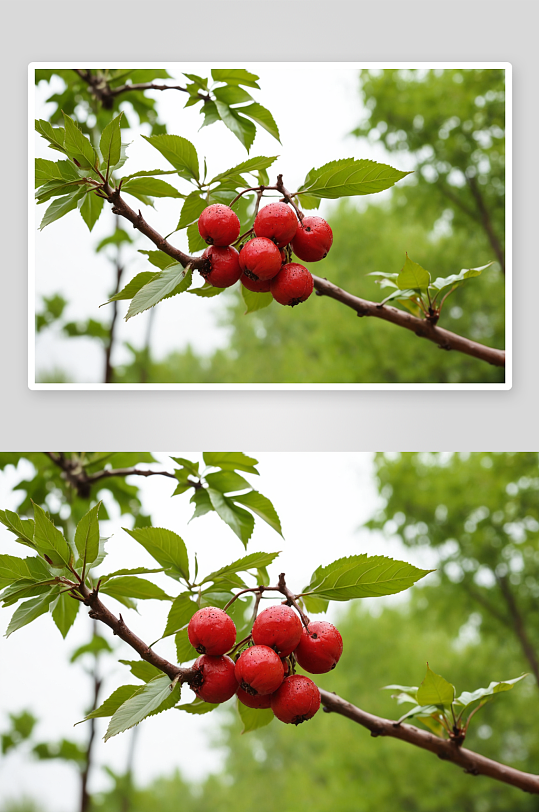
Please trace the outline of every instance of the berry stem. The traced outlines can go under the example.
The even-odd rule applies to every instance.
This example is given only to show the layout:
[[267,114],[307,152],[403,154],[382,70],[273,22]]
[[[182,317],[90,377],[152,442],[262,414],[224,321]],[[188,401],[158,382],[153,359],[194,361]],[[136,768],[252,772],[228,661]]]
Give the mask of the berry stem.
[[285,577],[285,573],[280,573],[277,589],[287,598],[283,603],[286,605],[293,606],[298,613],[306,630],[308,631],[309,619],[302,611],[298,604],[296,596],[289,588],[286,584]]

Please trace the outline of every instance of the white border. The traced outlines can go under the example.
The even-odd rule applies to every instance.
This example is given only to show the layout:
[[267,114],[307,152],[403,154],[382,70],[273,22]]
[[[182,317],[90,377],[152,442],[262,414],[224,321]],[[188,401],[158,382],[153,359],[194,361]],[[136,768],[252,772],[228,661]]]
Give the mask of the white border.
[[[43,68],[101,68],[104,62],[31,62],[28,69],[28,113],[29,117],[28,140],[29,169],[28,174],[28,248],[29,252],[28,347],[28,389],[33,390],[97,390],[101,391],[124,390],[146,391],[151,390],[232,390],[263,391],[310,390],[314,391],[401,390],[510,390],[512,386],[512,140],[512,64],[507,62],[264,62],[239,62],[217,61],[212,64],[217,68],[233,67],[246,69],[256,72],[258,66],[307,69],[322,64],[328,69],[379,69],[422,68],[505,69],[506,96],[505,100],[506,130],[506,197],[505,220],[506,231],[505,340],[506,352],[505,383],[497,384],[317,384],[312,383],[294,384],[275,383],[261,384],[204,384],[200,383],[154,384],[133,384],[73,383],[67,384],[35,383],[35,263],[34,188],[34,116],[35,70]],[[142,68],[170,66],[170,62],[107,62],[107,66],[114,68]],[[191,62],[181,62],[182,72],[196,70],[199,63]]]

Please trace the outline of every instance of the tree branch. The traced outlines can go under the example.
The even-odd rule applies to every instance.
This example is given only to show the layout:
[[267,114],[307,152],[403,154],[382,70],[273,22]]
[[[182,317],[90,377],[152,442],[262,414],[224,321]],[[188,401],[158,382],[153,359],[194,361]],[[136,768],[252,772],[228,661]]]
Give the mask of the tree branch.
[[463,768],[465,772],[474,775],[483,775],[510,785],[533,794],[539,794],[539,775],[529,774],[507,766],[461,747],[456,744],[410,725],[402,724],[373,715],[360,709],[333,693],[320,689],[322,704],[327,711],[342,715],[370,730],[373,737],[385,736],[399,739],[431,752],[443,760],[449,761]]
[[430,321],[418,318],[406,312],[393,307],[371,302],[352,295],[325,279],[313,275],[315,288],[318,294],[330,297],[344,304],[357,312],[358,316],[370,316],[388,321],[411,331],[420,337],[425,338],[437,344],[441,349],[458,351],[500,367],[505,367],[505,351],[488,347],[434,325]]
[[475,177],[466,177],[467,183],[476,202],[481,218],[481,223],[485,232],[501,266],[502,271],[505,275],[505,260],[504,251],[500,242],[494,230],[490,216],[485,204]]
[[[156,475],[160,475],[175,479],[176,478],[174,473],[166,471],[159,471],[145,470],[134,468],[123,468],[121,469],[104,469],[94,474],[87,475],[86,480],[88,483],[93,484],[102,479],[113,477],[124,477],[133,475],[146,477]],[[196,486],[193,481],[193,486]]]
[[[102,104],[105,109],[111,109],[113,106],[113,101],[115,97],[129,91],[142,91],[151,89],[160,91],[165,90],[172,89],[187,93],[189,93],[188,88],[176,85],[162,85],[151,83],[127,84],[114,88],[110,87],[105,78],[92,73],[88,70],[74,69],[74,71],[82,80],[88,84],[91,94]],[[204,94],[199,91],[196,96],[205,102],[212,100],[210,94]]]
[[506,576],[501,576],[496,579],[507,605],[512,621],[513,628],[521,645],[522,650],[526,658],[535,677],[537,684],[539,688],[539,662],[534,648],[528,636],[523,617],[517,605],[515,597],[510,587]]

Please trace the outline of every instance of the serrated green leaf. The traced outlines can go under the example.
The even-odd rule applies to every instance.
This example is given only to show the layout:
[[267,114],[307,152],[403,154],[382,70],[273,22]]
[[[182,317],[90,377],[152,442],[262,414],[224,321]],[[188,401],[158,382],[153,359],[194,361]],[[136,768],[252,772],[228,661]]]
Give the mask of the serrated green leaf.
[[189,579],[189,566],[186,546],[182,538],[171,530],[153,527],[144,527],[131,530],[124,528],[126,532],[146,549],[149,554],[162,566],[167,570],[171,570],[187,580]]
[[410,173],[397,170],[387,165],[366,159],[358,159],[349,158],[330,162],[317,169],[311,169],[303,185],[299,191],[307,192],[311,196],[333,199],[345,196],[351,196],[375,193],[385,190]]
[[258,729],[267,725],[273,720],[274,714],[271,708],[265,709],[255,709],[245,706],[238,698],[237,703],[238,712],[243,724],[242,734]]
[[439,277],[432,282],[430,286],[432,288],[439,292],[449,287],[457,287],[464,283],[467,279],[476,277],[481,275],[482,271],[491,266],[494,262],[491,262],[486,265],[470,269],[463,269],[457,274],[453,274],[447,277]]
[[162,572],[164,571],[164,568],[158,568],[150,569],[143,567],[139,567],[137,568],[124,568],[120,569],[108,574],[100,576],[100,580],[104,583],[112,578],[126,575],[130,575],[150,574]]
[[187,227],[187,233],[189,250],[192,255],[202,250],[205,250],[208,246],[204,239],[201,236],[198,229],[198,225],[195,221]]
[[184,196],[170,184],[160,178],[150,177],[137,177],[125,182],[122,186],[122,192],[134,195],[134,196],[145,195],[153,197],[160,197],[183,198]]
[[257,103],[252,103],[254,104],[235,109],[243,115],[247,116],[261,126],[275,138],[280,144],[280,136],[278,127],[271,113],[268,109]]
[[106,164],[108,172],[109,167],[114,166],[120,161],[121,153],[121,128],[120,124],[123,113],[121,113],[109,122],[104,129],[101,135],[100,142],[100,150],[103,160]]
[[254,74],[249,72],[244,69],[235,69],[226,68],[222,69],[211,69],[212,78],[216,81],[225,83],[231,85],[242,85],[259,89],[258,81],[259,77]]
[[251,488],[250,483],[243,477],[234,471],[226,470],[222,470],[217,472],[206,475],[205,479],[209,486],[224,493],[234,492]]
[[210,712],[215,709],[220,705],[216,704],[212,704],[204,701],[198,697],[194,701],[188,704],[181,705],[177,705],[176,708],[184,711],[191,714],[201,715]]
[[416,697],[418,704],[422,706],[433,705],[449,708],[454,700],[455,696],[455,687],[442,677],[431,670],[427,662],[427,672],[425,677],[418,689]]
[[63,113],[65,132],[64,147],[70,156],[77,160],[81,167],[94,170],[97,160],[97,155],[90,141],[81,131],[71,117]]
[[279,552],[272,553],[256,552],[247,555],[207,575],[201,583],[202,584],[213,582],[231,574],[239,572],[245,572],[263,567],[268,567],[279,554]]
[[92,191],[88,191],[85,196],[81,206],[80,207],[80,213],[90,232],[91,232],[101,213],[105,202],[103,198],[97,195]]
[[195,491],[190,501],[195,504],[195,511],[189,522],[196,518],[214,510],[210,500],[206,489],[200,489]]
[[317,614],[326,612],[329,604],[329,600],[325,599],[312,595],[304,595],[302,600],[308,613]]
[[273,300],[273,295],[269,292],[253,292],[243,285],[241,285],[241,295],[246,306],[245,315],[262,309],[272,304]]
[[210,182],[210,184],[232,177],[246,173],[254,172],[258,170],[265,170],[271,166],[277,158],[279,156],[266,157],[262,156],[258,156],[249,159],[215,176]]
[[406,719],[416,716],[420,718],[425,717],[429,717],[434,714],[437,716],[440,716],[440,710],[437,706],[433,705],[425,706],[416,705],[407,711],[404,715],[399,718],[397,722],[398,724],[402,723]]
[[43,595],[49,591],[51,587],[57,583],[55,578],[50,577],[45,580],[39,581],[25,579],[21,579],[6,587],[0,594],[0,600],[6,608],[25,598],[31,598]]
[[424,269],[417,263],[411,260],[406,253],[406,259],[404,265],[399,274],[397,280],[398,287],[403,291],[414,290],[426,290],[430,283],[430,273]]
[[120,659],[119,662],[129,667],[131,672],[136,678],[141,680],[146,683],[158,676],[160,676],[162,672],[152,664],[143,660],[136,660],[132,661]]
[[249,153],[256,134],[256,127],[251,120],[240,115],[236,110],[221,102],[217,101],[215,103],[219,115],[221,119],[227,127],[240,141]]
[[108,245],[113,245],[118,246],[124,243],[132,243],[133,241],[126,232],[121,228],[116,228],[114,232],[110,235],[99,242],[95,249],[96,253],[98,253]]
[[250,513],[237,506],[231,500],[218,491],[208,487],[207,492],[213,507],[219,516],[234,532],[246,547],[254,529],[254,518]]
[[242,471],[256,475],[260,474],[254,466],[258,464],[258,460],[248,456],[241,452],[203,452],[204,463],[208,466],[217,467],[225,470]]
[[166,674],[155,678],[141,688],[131,697],[124,702],[113,715],[104,738],[105,741],[118,734],[136,725],[151,713],[159,708],[170,695],[172,682]]
[[208,79],[199,76],[195,74],[187,73],[182,74],[196,85],[202,90],[207,91],[208,87]]
[[111,579],[104,583],[101,587],[102,592],[115,598],[124,597],[140,599],[171,600],[171,597],[155,584],[145,579],[135,576],[124,576]]
[[37,190],[35,195],[38,205],[40,205],[54,197],[59,197],[79,191],[86,193],[89,187],[87,187],[82,179],[78,178],[77,180],[56,180],[47,182]]
[[393,291],[390,295],[383,299],[380,305],[383,305],[390,301],[396,301],[404,302],[408,300],[413,300],[418,298],[418,291],[409,289],[411,290],[399,290]]
[[216,88],[213,92],[216,99],[227,105],[242,104],[246,102],[253,101],[253,97],[244,89],[237,85],[228,85],[226,86]]
[[110,717],[129,699],[140,689],[140,685],[124,685],[116,689],[107,700],[104,701],[101,705],[86,716],[78,724],[93,718]]
[[177,265],[177,261],[162,251],[156,250],[158,251],[153,250],[139,249],[137,253],[145,254],[149,262],[156,267],[163,270],[173,265]]
[[33,503],[35,527],[34,534],[34,543],[39,552],[48,556],[54,566],[59,567],[63,567],[68,565],[71,557],[71,552],[68,544],[61,532],[57,529],[40,506]]
[[0,554],[0,588],[22,579],[41,581],[49,577],[50,573],[42,559],[35,557],[19,558],[19,557],[6,554]]
[[191,475],[197,478],[199,477],[199,462],[194,462],[185,458],[181,457],[171,457],[172,460],[185,469]]
[[35,180],[36,188],[48,182],[57,180],[62,181],[71,181],[81,179],[76,168],[71,162],[65,160],[56,162],[40,158],[35,159]]
[[75,536],[75,544],[79,554],[79,558],[85,569],[87,564],[92,564],[98,556],[99,550],[99,526],[98,517],[101,501],[85,514],[79,522],[76,529]]
[[318,568],[313,575],[309,586],[304,590],[308,593],[331,600],[348,600],[356,598],[373,597],[398,593],[410,587],[418,580],[428,574],[432,570],[421,570],[408,563],[381,556],[370,556],[362,554],[339,559],[327,566]]
[[182,208],[179,221],[176,230],[183,229],[195,221],[197,221],[201,214],[208,205],[207,200],[203,199],[200,192],[194,191],[186,198]]
[[183,593],[174,599],[167,619],[167,623],[161,639],[176,633],[189,623],[190,620],[198,609],[197,604],[192,599],[189,593]]
[[282,536],[282,530],[279,518],[270,500],[266,497],[256,491],[253,490],[249,493],[231,497],[234,502],[242,504],[261,518]]
[[69,594],[64,592],[58,596],[54,607],[52,610],[52,616],[55,623],[61,634],[64,639],[72,626],[75,620],[80,607],[79,600],[72,598]]
[[192,279],[192,270],[186,270],[178,263],[177,263],[156,276],[136,293],[132,300],[125,318],[128,320],[134,316],[154,306],[159,302],[165,299],[178,294],[186,290],[190,287]]
[[65,153],[64,140],[65,142],[65,132],[64,128],[55,128],[47,120],[36,120],[35,124],[35,128],[38,133],[47,140],[52,148]]
[[192,179],[199,180],[199,170],[198,157],[194,145],[189,141],[181,136],[168,134],[151,136],[141,136],[147,141],[163,155],[176,169],[179,175],[187,179]]
[[457,699],[458,702],[467,707],[474,702],[481,699],[493,697],[494,695],[511,690],[514,686],[516,684],[526,677],[529,674],[524,674],[511,680],[501,681],[500,682],[492,681],[487,688],[482,689],[480,688],[473,692],[462,692]]
[[206,298],[210,298],[220,294],[226,289],[224,288],[218,288],[211,285],[211,284],[206,283],[201,287],[195,288],[191,288],[188,293],[196,295],[200,297]]
[[102,653],[110,653],[114,650],[112,648],[106,639],[95,633],[90,642],[78,647],[71,656],[70,662],[73,663],[86,654],[90,654],[95,657]]
[[200,128],[208,126],[221,120],[216,106],[215,102],[211,101],[206,101],[202,106],[200,111],[204,116],[204,121]]
[[54,596],[52,588],[45,595],[31,599],[19,605],[13,615],[4,636],[8,637],[14,632],[32,622],[40,616],[48,611],[50,602]]
[[157,275],[153,272],[150,271],[146,272],[142,272],[138,274],[120,291],[111,297],[107,302],[108,303],[119,300],[128,300],[133,298],[138,291],[152,280]]
[[47,210],[40,224],[40,231],[42,231],[46,226],[59,219],[77,207],[79,198],[85,194],[85,189],[76,186],[74,190],[70,193],[53,201]]
[[198,657],[198,654],[189,641],[187,629],[184,629],[175,635],[176,652],[177,656],[177,662],[181,664]]
[[18,542],[35,550],[34,538],[35,526],[34,521],[30,519],[21,519],[15,512],[8,510],[0,511],[0,522],[6,526],[8,530],[16,535]]

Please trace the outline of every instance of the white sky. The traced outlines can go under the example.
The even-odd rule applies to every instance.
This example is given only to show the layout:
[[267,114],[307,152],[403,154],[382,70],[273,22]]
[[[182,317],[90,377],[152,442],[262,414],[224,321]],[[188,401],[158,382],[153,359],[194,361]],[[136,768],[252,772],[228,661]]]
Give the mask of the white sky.
[[[376,508],[379,499],[373,479],[371,453],[260,453],[247,451],[260,461],[260,478],[252,477],[254,486],[271,499],[281,518],[284,540],[259,519],[247,551],[283,551],[269,572],[273,579],[283,570],[292,589],[302,589],[315,568],[342,556],[366,552],[398,558],[426,568],[434,565],[428,550],[405,550],[398,540],[386,541],[380,534],[358,529]],[[86,739],[87,727],[72,725],[83,718],[92,687],[80,664],[69,665],[70,653],[89,638],[90,621],[82,611],[64,642],[47,614],[6,639],[0,636],[0,730],[5,728],[8,713],[29,709],[41,720],[36,732],[40,740]],[[171,710],[140,725],[135,764],[136,781],[143,784],[178,767],[186,776],[196,779],[220,767],[223,754],[209,746],[219,721],[214,714],[198,717]],[[192,510],[186,495],[170,498],[175,482],[161,477],[139,479],[145,511],[151,512],[152,524],[175,530],[183,537],[191,554],[196,549],[201,572],[212,570],[245,554],[242,543],[215,515],[203,516],[187,526]],[[52,812],[72,812],[70,801],[78,791],[78,780],[73,769],[59,762],[32,762],[12,753],[0,762],[0,802],[26,794],[38,798]],[[102,525],[102,534],[111,536],[103,572],[148,564],[154,560],[122,530],[118,516]],[[141,638],[151,643],[164,629],[169,603],[156,601],[139,602],[140,614],[124,608],[110,598],[111,611],[119,612]],[[109,720],[97,720],[96,762],[124,771],[131,733],[121,734],[104,744],[101,739]],[[106,698],[117,686],[134,681],[126,668],[109,657],[101,698]],[[0,508],[15,509],[22,496],[10,490],[17,478],[12,467],[0,474]],[[0,548],[4,553],[22,555],[27,554],[4,527],[0,527]],[[174,661],[173,637],[158,644],[155,650]],[[91,790],[106,789],[107,780],[100,770],[93,771]],[[0,611],[0,634],[4,635],[12,613],[12,608]],[[116,656],[134,660],[137,655],[121,642]],[[172,580],[156,575],[163,587],[175,594]],[[369,603],[375,609],[381,600],[396,601],[404,599],[399,595]],[[157,455],[168,470],[173,470],[165,455]],[[190,689],[184,688],[182,701],[190,701]],[[335,619],[340,607],[332,604],[331,618]],[[200,455],[186,454],[196,460]]]
[[[282,172],[288,189],[297,188],[311,168],[339,158],[354,157],[394,163],[380,143],[367,145],[347,135],[364,115],[358,92],[358,70],[327,64],[306,68],[291,63],[285,67],[271,63],[241,63],[260,77],[260,90],[251,92],[255,99],[271,111],[280,130],[282,146],[260,126],[249,155],[279,155],[270,173],[270,179]],[[41,310],[41,296],[59,292],[71,303],[64,313],[69,320],[107,317],[108,308],[97,309],[107,299],[113,286],[114,269],[104,255],[94,253],[94,246],[112,231],[113,217],[106,205],[91,235],[78,212],[73,212],[36,234],[36,307]],[[226,302],[226,294],[212,300],[186,295],[173,298],[156,306],[152,337],[153,356],[162,357],[174,349],[183,349],[189,342],[199,352],[208,353],[227,344],[227,330],[218,324]],[[160,119],[167,123],[168,132],[186,137],[196,145],[201,166],[205,155],[208,162],[209,177],[246,159],[247,153],[235,136],[221,122],[198,131],[202,120],[197,107],[184,109],[184,94],[173,91],[155,92]],[[53,329],[46,329],[36,339],[36,369],[43,372],[58,367],[66,369],[75,382],[102,382],[104,354],[98,341],[83,338],[65,340]],[[123,131],[123,140],[133,141],[128,151],[129,159],[121,172],[127,175],[141,169],[170,168],[165,159],[135,131]],[[176,228],[182,201],[170,199],[155,199],[155,210],[144,206],[134,198],[127,198],[131,204],[141,208],[148,221],[163,235]],[[140,314],[126,323],[123,319],[129,303],[121,302],[117,336],[140,348],[144,346],[149,313]],[[211,64],[201,63],[176,63],[166,66],[170,74],[181,84],[183,71],[210,77]],[[46,118],[52,108],[44,103],[51,91],[43,81],[36,90],[36,117]],[[124,274],[124,283],[141,271],[151,267],[141,254]],[[59,156],[36,134],[36,156],[56,160]],[[119,348],[113,359],[116,364],[130,361],[132,356],[128,350]],[[187,251],[187,240],[184,232],[171,238],[172,243]],[[398,169],[409,170],[410,156],[398,156]],[[136,248],[153,249],[153,244],[139,234]],[[328,217],[333,201],[322,201],[320,213]],[[48,204],[36,207],[36,230]],[[191,189],[185,181],[171,181],[183,191]],[[358,205],[364,205],[370,198],[354,198]],[[389,190],[376,195],[376,201],[389,194]],[[55,90],[64,85],[57,78]],[[137,117],[129,113],[131,122]],[[146,126],[140,131],[149,134]]]

